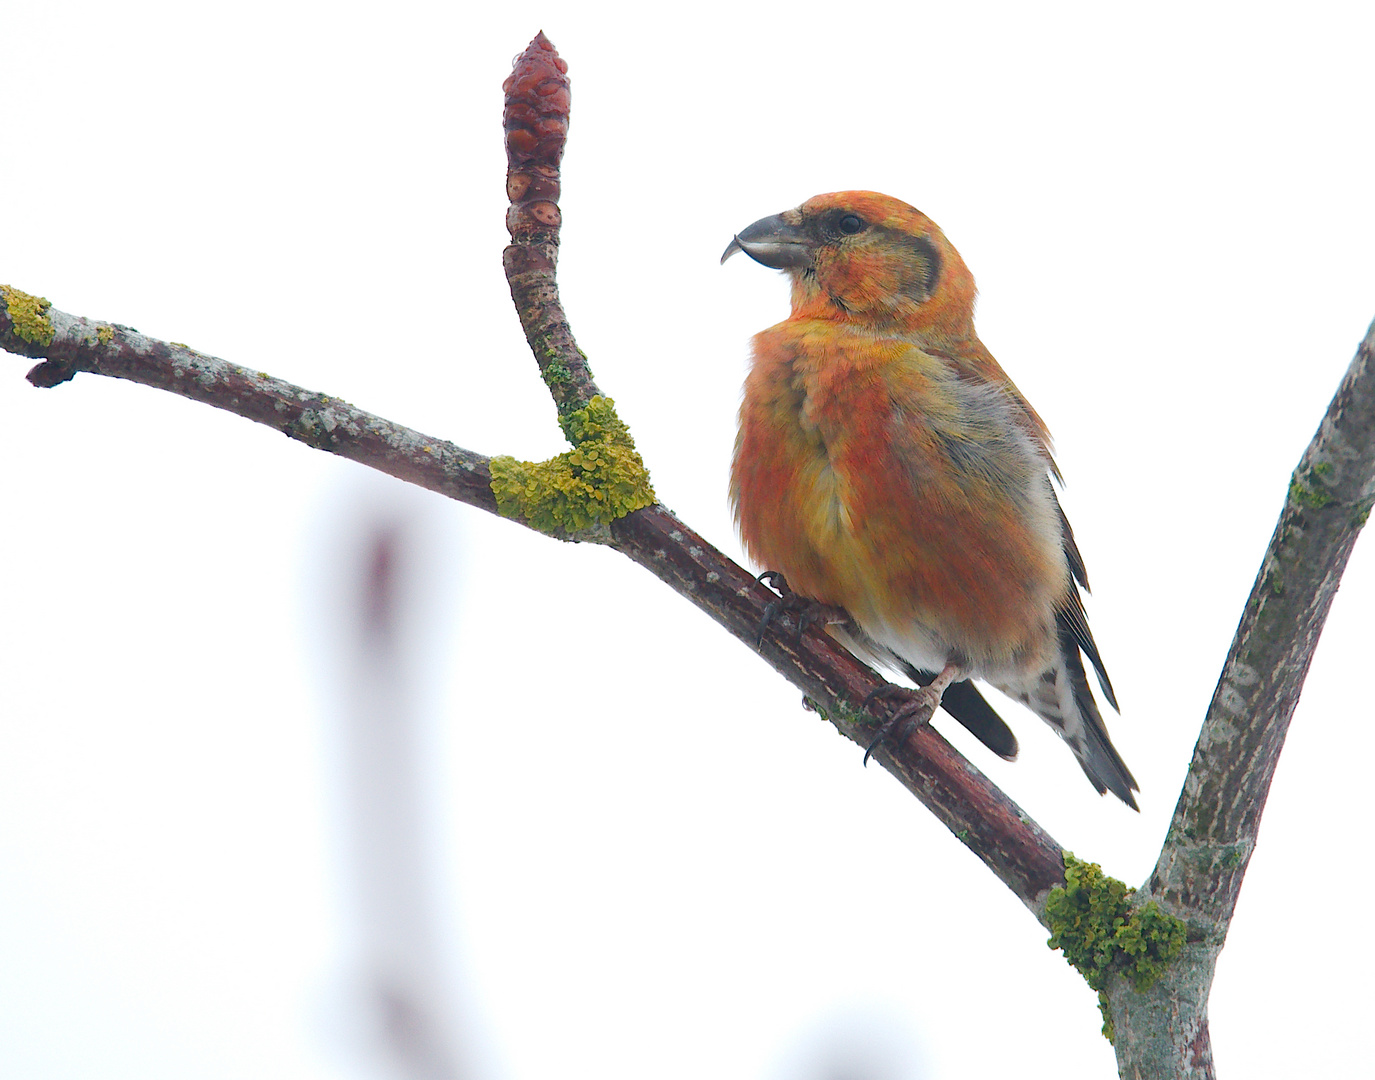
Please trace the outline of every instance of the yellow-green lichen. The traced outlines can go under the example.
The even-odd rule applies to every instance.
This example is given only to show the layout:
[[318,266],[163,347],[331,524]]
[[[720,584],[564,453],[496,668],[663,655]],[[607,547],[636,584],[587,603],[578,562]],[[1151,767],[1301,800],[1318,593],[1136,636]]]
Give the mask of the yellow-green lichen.
[[598,396],[561,418],[561,424],[574,448],[547,461],[538,463],[522,462],[510,457],[496,457],[490,462],[491,486],[502,516],[516,518],[542,532],[566,535],[611,522],[656,501],[645,466],[624,423],[617,417],[612,400]]
[[16,336],[25,342],[45,346],[50,345],[56,334],[47,312],[51,309],[51,302],[45,298],[33,296],[10,286],[0,285],[0,293]]
[[1149,988],[1181,952],[1187,935],[1184,922],[1160,910],[1154,900],[1135,910],[1131,903],[1135,890],[1105,874],[1097,863],[1083,862],[1064,852],[1066,886],[1051,890],[1043,911],[1052,933],[1047,945],[1060,951],[1098,994],[1104,1034],[1111,1043],[1114,1036],[1106,991],[1111,974],[1120,973],[1139,993]]
[[1332,472],[1331,463],[1317,463],[1308,470],[1306,476],[1301,476],[1302,468],[1294,470],[1289,487],[1289,499],[1297,505],[1313,510],[1323,509],[1333,498],[1315,480],[1319,477],[1329,477]]
[[115,333],[114,327],[107,324],[98,324],[96,330],[96,335],[98,343],[102,345],[109,345],[113,340]]
[[557,351],[550,349],[548,357],[548,361],[541,372],[546,385],[552,389],[560,388],[568,384],[572,381],[571,375],[567,368],[558,357]]

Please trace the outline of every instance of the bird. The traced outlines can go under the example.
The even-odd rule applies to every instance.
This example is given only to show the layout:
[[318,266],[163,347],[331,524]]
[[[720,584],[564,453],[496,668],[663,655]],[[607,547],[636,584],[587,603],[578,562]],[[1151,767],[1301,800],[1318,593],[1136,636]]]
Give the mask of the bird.
[[1137,783],[1113,744],[1087,679],[1086,659],[1108,704],[1118,703],[1085,613],[1088,573],[1053,484],[1061,482],[1048,428],[977,336],[974,325],[975,282],[960,254],[931,219],[905,201],[867,190],[817,195],[793,209],[758,220],[734,236],[720,261],[741,251],[756,262],[785,272],[791,281],[791,315],[754,337],[731,467],[730,503],[745,551],[754,563],[782,575],[792,596],[844,614],[826,629],[860,658],[906,675],[924,689],[911,692],[933,708],[940,704],[996,753],[1015,759],[1016,737],[971,681],[984,681],[1039,715],[1066,742],[1091,784],[1136,810]]

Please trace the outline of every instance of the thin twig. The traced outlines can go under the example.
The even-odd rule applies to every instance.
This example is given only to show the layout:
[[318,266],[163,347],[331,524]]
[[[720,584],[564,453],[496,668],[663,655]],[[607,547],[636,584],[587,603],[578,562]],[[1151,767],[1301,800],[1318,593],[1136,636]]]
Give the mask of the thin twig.
[[13,302],[0,304],[0,349],[42,359],[26,376],[37,387],[55,387],[81,371],[118,378],[165,390],[275,428],[291,438],[493,513],[497,508],[486,457],[394,423],[332,397],[191,349],[145,336],[128,327],[97,322],[46,307],[42,310],[50,335],[47,342],[24,339],[11,313]]
[[566,141],[571,103],[567,66],[541,30],[516,61],[503,89],[505,96],[503,119],[508,166],[507,193],[511,203],[506,222],[512,239],[502,258],[512,298],[530,347],[561,417],[600,394],[559,300],[556,272],[562,214],[558,204],[561,190],[560,164]]

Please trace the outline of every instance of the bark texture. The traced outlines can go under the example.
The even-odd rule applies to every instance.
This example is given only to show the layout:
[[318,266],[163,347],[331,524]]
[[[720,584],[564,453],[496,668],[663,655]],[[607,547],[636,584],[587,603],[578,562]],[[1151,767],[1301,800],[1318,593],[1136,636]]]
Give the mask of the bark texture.
[[556,272],[562,214],[558,202],[561,191],[560,164],[566,142],[572,97],[567,65],[541,31],[518,57],[503,87],[505,97],[503,116],[507,157],[508,230],[513,241],[503,254],[503,266],[524,333],[561,417],[600,393],[559,301]]
[[344,401],[192,349],[148,337],[127,327],[90,320],[45,307],[43,312],[51,331],[46,342],[21,339],[7,305],[0,305],[0,349],[45,360],[29,371],[27,379],[37,387],[55,387],[83,372],[123,379],[174,393],[267,425],[300,442],[330,452],[494,513],[497,509],[486,456],[467,451],[443,439],[428,436],[352,406]]

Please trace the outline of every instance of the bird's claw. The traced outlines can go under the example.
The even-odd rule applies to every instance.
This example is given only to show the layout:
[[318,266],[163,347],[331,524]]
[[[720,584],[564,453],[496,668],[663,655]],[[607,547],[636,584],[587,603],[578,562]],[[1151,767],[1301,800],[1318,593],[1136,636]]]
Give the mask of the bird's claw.
[[929,723],[940,702],[940,696],[929,687],[922,687],[915,690],[891,684],[886,684],[877,688],[865,697],[862,707],[866,710],[878,699],[887,699],[895,703],[891,715],[881,725],[866,750],[863,760],[864,767],[878,746],[888,740],[901,729],[904,738],[919,728]]
[[756,581],[774,590],[781,596],[791,595],[791,590],[787,583],[786,579],[780,572],[772,570],[766,570],[757,575]]
[[829,624],[847,621],[849,616],[841,609],[800,595],[792,590],[781,573],[770,570],[759,574],[756,580],[776,592],[779,597],[766,605],[756,634],[756,647],[762,647],[764,636],[769,626],[783,614],[792,615],[794,624],[794,641],[799,641],[807,629],[815,623]]

